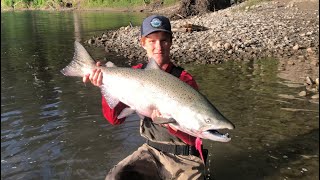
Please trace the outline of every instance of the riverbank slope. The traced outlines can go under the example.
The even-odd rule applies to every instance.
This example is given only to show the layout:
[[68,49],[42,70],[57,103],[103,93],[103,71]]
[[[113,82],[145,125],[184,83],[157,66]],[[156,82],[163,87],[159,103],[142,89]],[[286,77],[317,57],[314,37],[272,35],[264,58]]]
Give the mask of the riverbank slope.
[[[279,69],[286,72],[283,76],[297,82],[305,82],[305,77],[309,76],[315,79],[319,77],[319,1],[315,0],[274,0],[252,5],[248,3],[242,3],[223,10],[204,14],[186,19],[176,20],[172,21],[172,26],[175,31],[172,49],[172,59],[176,64],[197,63],[208,64],[221,63],[225,61],[248,61],[270,57],[279,59]],[[111,31],[107,31],[97,37],[92,38],[87,41],[88,44],[104,47],[107,52],[115,52],[128,59],[129,62],[141,62],[146,61],[144,50],[140,47],[139,40],[139,26],[129,27],[130,26]],[[153,12],[154,13],[167,15],[174,12],[174,8],[166,8]],[[186,24],[196,25],[191,28],[192,32],[180,32],[186,30]]]

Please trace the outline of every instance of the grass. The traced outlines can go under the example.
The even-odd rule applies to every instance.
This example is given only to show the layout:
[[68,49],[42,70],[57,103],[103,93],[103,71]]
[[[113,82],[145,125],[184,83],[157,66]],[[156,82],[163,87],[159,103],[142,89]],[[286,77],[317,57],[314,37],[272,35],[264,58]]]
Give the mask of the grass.
[[[70,1],[64,0],[1,0],[1,11],[2,9],[11,8],[17,9],[26,8],[33,8],[40,9],[50,7],[58,9],[62,7],[63,7],[66,2],[72,2],[74,6],[75,5],[80,8],[89,8],[87,9],[94,8],[123,8],[145,6],[144,0],[68,0]],[[163,0],[163,2],[164,6],[171,5],[179,1],[177,0]],[[159,0],[146,0],[146,1],[151,3],[161,1]]]
[[271,1],[273,0],[247,0],[243,3],[245,4],[238,9],[243,11],[246,10],[246,7],[250,7],[249,8],[253,6],[257,5],[264,2]]
[[246,2],[246,6],[250,6],[250,7],[261,3],[264,2],[269,1],[271,0],[249,0],[247,1]]

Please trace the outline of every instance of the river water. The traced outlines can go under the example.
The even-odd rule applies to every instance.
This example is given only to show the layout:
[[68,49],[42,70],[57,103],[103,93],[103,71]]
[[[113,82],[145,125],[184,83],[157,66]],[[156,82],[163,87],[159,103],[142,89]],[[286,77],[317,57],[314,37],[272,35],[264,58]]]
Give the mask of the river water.
[[[95,35],[100,35],[104,30],[127,26],[130,21],[135,25],[140,25],[146,14],[132,13],[110,13],[101,11],[76,13],[68,12],[24,11],[20,12],[1,12],[1,179],[103,179],[110,168],[138,148],[145,140],[139,136],[138,120],[134,118],[119,126],[112,126],[101,116],[101,97],[99,89],[89,84],[84,85],[80,78],[65,77],[59,71],[71,61],[73,54],[73,42],[77,40],[84,41]],[[230,132],[232,139],[229,143],[204,141],[204,146],[209,149],[208,168],[210,176],[216,179],[319,179],[319,102],[297,96],[304,86],[278,77],[278,65],[275,59],[260,59],[262,60],[237,63],[229,62],[217,65],[185,65],[184,68],[193,74],[202,91],[222,113],[236,125],[236,129]],[[103,49],[88,47],[89,52],[97,59],[105,59],[108,54],[104,53]],[[118,59],[116,64],[126,64],[115,57],[107,57],[107,59]]]

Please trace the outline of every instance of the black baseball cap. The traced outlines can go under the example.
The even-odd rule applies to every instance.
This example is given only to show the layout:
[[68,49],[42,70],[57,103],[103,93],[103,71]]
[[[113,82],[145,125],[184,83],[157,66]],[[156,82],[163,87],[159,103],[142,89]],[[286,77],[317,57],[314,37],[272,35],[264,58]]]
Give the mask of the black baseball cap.
[[141,27],[141,37],[147,36],[148,35],[154,32],[161,31],[166,32],[170,34],[172,34],[170,21],[169,20],[167,17],[159,15],[153,15],[144,19],[142,24]]

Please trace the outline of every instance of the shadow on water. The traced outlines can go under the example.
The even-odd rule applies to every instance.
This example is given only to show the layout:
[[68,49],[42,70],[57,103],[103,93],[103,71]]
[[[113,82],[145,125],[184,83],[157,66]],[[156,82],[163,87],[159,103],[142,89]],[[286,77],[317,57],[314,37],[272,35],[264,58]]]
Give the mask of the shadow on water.
[[228,131],[232,138],[231,142],[223,143],[208,141],[204,141],[205,146],[209,151],[209,167],[210,176],[218,180],[241,179],[247,180],[264,179],[313,179],[319,177],[319,143],[319,123],[318,119],[319,115],[319,103],[314,103],[307,97],[302,98],[297,95],[304,88],[302,84],[296,84],[295,88],[287,86],[287,81],[277,77],[277,61],[274,59],[263,59],[265,60],[243,62],[241,63],[228,62],[220,65],[208,66],[199,65],[195,66],[186,65],[185,67],[196,79],[200,87],[200,91],[208,97],[209,99],[219,110],[224,115],[235,124],[236,128],[232,131]]
[[[319,129],[315,129],[307,133],[302,134],[287,140],[279,142],[269,147],[265,147],[264,149],[242,151],[227,155],[231,158],[225,158],[221,157],[217,154],[213,156],[213,162],[210,171],[215,180],[220,180],[235,179],[239,180],[274,179],[318,179],[319,175],[318,167],[319,169]],[[230,151],[224,147],[224,151]],[[230,150],[231,153],[234,150]]]

